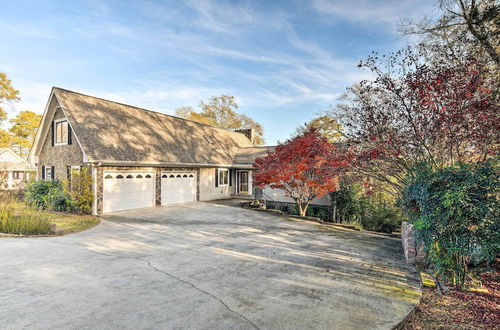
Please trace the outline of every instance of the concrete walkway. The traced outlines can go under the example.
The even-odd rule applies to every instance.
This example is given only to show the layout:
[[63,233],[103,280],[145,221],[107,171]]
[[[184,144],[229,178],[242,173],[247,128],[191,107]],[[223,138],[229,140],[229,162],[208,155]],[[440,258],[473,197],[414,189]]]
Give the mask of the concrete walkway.
[[0,238],[0,328],[10,329],[29,328],[40,329],[262,329],[390,329],[403,319],[417,302],[420,293],[416,278],[404,264],[399,240],[361,233],[326,230],[316,225],[292,221],[255,211],[205,203],[194,203],[176,206],[120,212],[105,217],[101,225],[85,232],[61,237],[41,238]]

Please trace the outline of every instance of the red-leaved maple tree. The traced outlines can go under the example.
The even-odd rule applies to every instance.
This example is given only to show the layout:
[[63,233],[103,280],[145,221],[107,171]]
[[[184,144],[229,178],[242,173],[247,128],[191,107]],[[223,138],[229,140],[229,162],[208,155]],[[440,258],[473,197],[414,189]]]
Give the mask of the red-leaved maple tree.
[[319,133],[314,130],[309,130],[303,134],[278,145],[273,151],[269,151],[266,156],[256,159],[254,165],[256,169],[253,174],[253,183],[261,188],[267,187],[284,190],[286,196],[291,198],[296,202],[301,216],[305,216],[309,205],[314,198],[321,197],[338,187],[338,178],[347,170],[349,163],[349,157],[347,152],[341,152],[337,146],[331,143]]

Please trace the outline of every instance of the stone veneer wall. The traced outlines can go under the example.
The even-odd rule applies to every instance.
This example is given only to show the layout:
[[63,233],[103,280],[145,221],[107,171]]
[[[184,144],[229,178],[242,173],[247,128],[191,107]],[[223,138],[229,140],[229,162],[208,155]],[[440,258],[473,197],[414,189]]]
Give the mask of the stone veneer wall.
[[[50,129],[49,132],[45,138],[43,146],[39,156],[37,169],[39,178],[42,179],[42,166],[55,166],[55,178],[63,181],[67,179],[67,166],[83,166],[83,153],[74,134],[71,145],[52,146],[51,143]],[[54,116],[53,120],[65,118],[64,113],[59,108]]]
[[406,262],[413,265],[424,262],[425,257],[425,253],[423,250],[423,245],[417,245],[415,234],[415,229],[413,225],[407,222],[403,222],[401,230],[401,236]]
[[166,171],[195,171],[197,174],[197,200],[199,200],[199,179],[200,173],[199,168],[181,168],[159,167],[127,167],[105,166],[101,166],[96,168],[97,176],[96,180],[97,188],[96,198],[95,199],[97,203],[97,214],[102,214],[103,206],[103,174],[104,170],[111,170],[124,171],[128,170],[145,171],[155,171],[155,202],[156,206],[161,206],[161,172]]

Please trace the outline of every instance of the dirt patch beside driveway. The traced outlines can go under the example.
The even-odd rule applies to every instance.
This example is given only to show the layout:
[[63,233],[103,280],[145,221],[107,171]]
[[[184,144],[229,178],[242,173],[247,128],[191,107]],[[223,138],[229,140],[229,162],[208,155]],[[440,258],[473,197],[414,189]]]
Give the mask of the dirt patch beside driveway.
[[0,292],[0,317],[7,328],[120,328],[245,329],[389,329],[398,324],[414,306],[420,296],[417,276],[405,266],[399,240],[356,232],[325,230],[316,225],[290,221],[263,213],[208,203],[191,203],[182,205],[121,212],[106,216],[100,225],[88,231],[64,237],[31,239],[2,240],[0,247],[0,282],[6,284]]

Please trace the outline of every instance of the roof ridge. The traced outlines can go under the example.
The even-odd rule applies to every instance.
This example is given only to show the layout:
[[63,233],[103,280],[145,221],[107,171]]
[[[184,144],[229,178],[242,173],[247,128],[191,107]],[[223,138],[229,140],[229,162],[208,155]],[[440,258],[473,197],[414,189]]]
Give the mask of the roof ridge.
[[216,129],[222,130],[233,133],[240,134],[246,137],[243,133],[237,132],[232,130],[219,127],[204,123],[202,123],[192,120],[172,115],[163,113],[158,111],[142,108],[132,105],[111,100],[100,97],[94,96],[87,94],[70,90],[56,86],[53,86],[53,89],[57,89],[76,94],[80,95],[113,103],[137,109],[143,111],[151,112],[157,114],[169,117],[186,121]]

